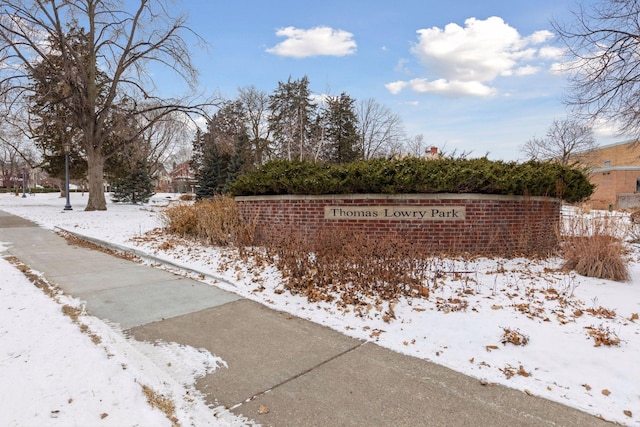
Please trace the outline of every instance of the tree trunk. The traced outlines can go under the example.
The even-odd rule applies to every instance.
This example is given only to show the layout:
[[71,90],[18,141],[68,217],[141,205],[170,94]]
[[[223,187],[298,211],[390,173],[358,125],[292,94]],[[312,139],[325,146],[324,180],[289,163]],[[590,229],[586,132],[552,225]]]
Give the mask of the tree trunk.
[[88,171],[88,182],[89,196],[87,205],[84,211],[107,210],[103,184],[104,186],[104,157],[98,149],[87,151]]

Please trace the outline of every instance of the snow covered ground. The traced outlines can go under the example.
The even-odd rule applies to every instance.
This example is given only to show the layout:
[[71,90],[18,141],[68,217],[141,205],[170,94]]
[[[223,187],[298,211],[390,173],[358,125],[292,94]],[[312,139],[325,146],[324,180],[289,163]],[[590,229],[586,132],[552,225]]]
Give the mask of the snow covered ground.
[[[559,271],[559,260],[500,259],[440,260],[434,263],[438,271],[429,299],[399,300],[394,307],[395,320],[383,315],[387,307],[357,314],[326,303],[314,303],[282,291],[282,276],[271,266],[243,264],[226,250],[201,247],[174,239],[168,245],[160,233],[145,237],[146,232],[162,226],[159,213],[171,195],[157,195],[145,206],[109,204],[107,212],[83,212],[87,196],[71,194],[72,211],[63,211],[64,200],[55,195],[36,195],[25,198],[0,194],[0,209],[33,220],[47,228],[57,227],[130,248],[200,271],[208,282],[269,306],[322,324],[354,337],[371,341],[404,354],[430,360],[490,383],[499,383],[535,395],[539,395],[625,425],[640,425],[640,255],[640,248],[631,244],[630,282],[621,283],[584,277]],[[84,425],[106,413],[116,426],[121,415],[131,424],[149,425],[149,419],[162,419],[162,413],[149,407],[139,389],[142,382],[158,391],[175,397],[178,417],[183,425],[240,425],[247,422],[222,411],[215,418],[193,394],[185,395],[195,377],[225,362],[201,351],[167,343],[163,356],[188,361],[182,376],[153,369],[164,364],[148,362],[160,356],[139,343],[129,342],[113,329],[88,315],[80,317],[103,341],[95,347],[84,334],[73,334],[63,328],[78,330],[67,317],[54,315],[67,297],[59,296],[56,303],[32,286],[5,261],[0,261],[0,378],[12,378],[1,383],[0,392],[12,399],[8,413],[0,410],[0,424],[13,420],[15,425],[29,425],[45,419],[50,426],[65,416],[80,420],[77,425]],[[116,389],[128,389],[114,396],[112,384],[103,384],[101,378],[81,374],[100,362],[111,375],[109,383],[122,382]],[[58,336],[50,341],[27,339],[47,327],[47,336]],[[81,357],[67,355],[55,360],[50,355],[68,348]],[[15,422],[17,413],[32,414],[32,422]],[[86,403],[80,399],[99,392],[105,394]],[[61,344],[66,339],[78,339],[84,344]],[[19,383],[23,394],[15,395]],[[64,377],[56,372],[69,371]],[[37,350],[43,354],[31,357]]]

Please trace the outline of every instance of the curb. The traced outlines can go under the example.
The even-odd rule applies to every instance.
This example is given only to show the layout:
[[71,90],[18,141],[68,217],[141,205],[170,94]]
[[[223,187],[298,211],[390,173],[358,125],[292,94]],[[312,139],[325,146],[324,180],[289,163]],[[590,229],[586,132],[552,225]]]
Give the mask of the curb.
[[176,269],[199,275],[231,286],[237,289],[237,285],[223,278],[207,273],[154,256],[142,251],[132,248],[123,246],[84,235],[56,226],[54,226],[54,230],[58,230],[71,235],[77,238],[94,244],[98,246],[118,252],[134,255],[144,260],[150,261],[157,263]]

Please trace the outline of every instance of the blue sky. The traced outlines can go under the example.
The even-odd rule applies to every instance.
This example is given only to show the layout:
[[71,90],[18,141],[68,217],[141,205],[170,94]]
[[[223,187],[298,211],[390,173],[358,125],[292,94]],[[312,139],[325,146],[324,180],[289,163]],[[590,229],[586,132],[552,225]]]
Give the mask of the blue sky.
[[[516,160],[522,157],[518,147],[534,136],[542,137],[553,120],[566,118],[567,111],[561,100],[567,88],[565,77],[552,70],[560,60],[560,46],[551,32],[550,19],[571,20],[570,9],[577,8],[574,0],[501,1],[453,0],[448,2],[396,0],[341,1],[239,0],[232,1],[190,0],[179,4],[189,15],[189,25],[210,45],[206,51],[194,46],[193,52],[201,83],[208,93],[217,92],[228,98],[235,98],[238,88],[252,85],[271,94],[279,82],[308,76],[313,93],[337,95],[344,91],[357,100],[373,98],[399,115],[403,120],[408,136],[423,134],[426,145],[434,145],[449,151],[469,151],[478,156],[488,153],[492,159]],[[598,142],[607,143],[617,139],[598,133]]]

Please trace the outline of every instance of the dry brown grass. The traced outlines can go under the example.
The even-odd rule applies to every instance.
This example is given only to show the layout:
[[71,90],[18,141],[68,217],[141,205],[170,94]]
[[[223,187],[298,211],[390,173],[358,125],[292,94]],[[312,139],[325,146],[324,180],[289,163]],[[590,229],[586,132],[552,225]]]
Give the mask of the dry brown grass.
[[562,240],[561,253],[564,260],[563,269],[572,270],[583,276],[600,278],[618,281],[625,281],[629,279],[627,252],[621,239],[628,234],[628,226],[621,217],[606,215],[586,217],[582,216],[569,218],[564,223],[560,234]]
[[58,287],[50,283],[35,273],[18,259],[14,257],[7,257],[6,259],[16,267],[26,278],[47,295],[55,302],[61,305],[61,310],[62,314],[70,318],[72,322],[78,326],[81,332],[89,336],[93,343],[97,345],[101,343],[101,338],[90,330],[88,326],[80,321],[81,316],[85,315],[85,309],[81,306],[74,306],[61,303],[61,293]]
[[142,389],[144,394],[147,399],[148,403],[153,407],[158,409],[163,412],[168,419],[172,422],[174,427],[176,427],[180,425],[175,413],[175,404],[171,399],[164,396],[154,391],[153,389],[146,385],[142,385]]
[[161,215],[164,227],[167,232],[184,237],[194,238],[207,245],[222,246],[235,246],[242,247],[253,243],[255,232],[255,221],[246,221],[240,214],[233,198],[226,196],[222,196],[211,199],[202,200],[192,204],[181,204],[169,207],[163,210]]

